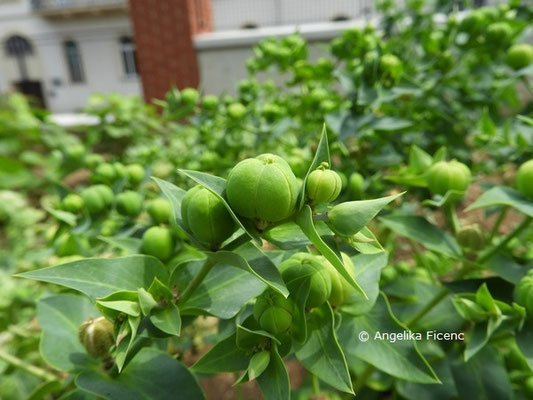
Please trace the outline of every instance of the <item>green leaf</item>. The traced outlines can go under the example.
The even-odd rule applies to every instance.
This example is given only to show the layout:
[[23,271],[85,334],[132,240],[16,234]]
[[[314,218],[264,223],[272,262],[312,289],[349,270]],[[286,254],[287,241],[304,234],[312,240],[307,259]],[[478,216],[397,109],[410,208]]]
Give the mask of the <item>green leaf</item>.
[[[343,318],[338,331],[338,338],[350,365],[362,360],[382,371],[397,378],[420,383],[440,383],[431,367],[419,351],[416,342],[412,340],[399,340],[392,342],[383,338],[374,340],[376,333],[399,333],[407,331],[406,327],[400,323],[392,313],[390,306],[384,295],[380,295],[371,311],[364,315],[353,318]],[[365,342],[360,340],[360,335],[364,335],[363,331],[369,335],[369,340]]]
[[501,321],[495,320],[494,318],[490,318],[486,321],[478,322],[474,326],[472,330],[466,339],[466,346],[464,354],[465,361],[468,361],[474,356],[481,350],[482,350],[498,327]]
[[154,309],[150,316],[150,320],[153,324],[156,327],[162,331],[170,335],[179,336],[181,331],[181,325],[182,325],[180,313],[178,307],[174,303],[170,303],[167,307],[160,309]]
[[122,326],[117,337],[117,347],[115,357],[115,362],[118,368],[120,373],[124,367],[126,363],[128,354],[133,347],[134,342],[137,335],[138,328],[140,324],[141,318],[139,317],[128,316],[128,320],[124,321]]
[[292,328],[292,336],[295,342],[302,344],[307,341],[307,330],[306,305],[310,291],[310,279],[303,279],[297,289],[291,295],[296,307],[296,311],[293,317]]
[[[249,262],[242,256],[236,253],[227,251],[219,251],[215,253],[210,253],[210,256],[219,263],[233,266],[248,272],[252,274],[274,290],[288,298],[289,292],[284,283],[279,272],[279,271],[269,258],[260,253],[255,252],[256,258],[255,258]],[[249,252],[253,254],[253,250],[251,248]]]
[[397,118],[388,117],[384,117],[376,120],[368,126],[374,130],[383,131],[395,131],[408,128],[412,126],[412,122],[410,121]]
[[448,256],[457,259],[461,258],[461,248],[454,238],[443,230],[427,221],[424,217],[412,215],[396,215],[395,214],[380,217],[380,221],[388,228],[400,235],[416,241],[422,244],[428,249]]
[[174,295],[170,289],[156,277],[155,277],[153,281],[147,291],[153,296],[156,301],[164,302],[168,302],[173,301]]
[[37,387],[30,395],[26,400],[41,400],[50,398],[51,394],[60,392],[63,386],[61,382],[57,381],[52,381],[48,382],[45,382]]
[[77,218],[75,214],[61,210],[57,210],[49,207],[44,207],[45,212],[46,211],[58,220],[67,224],[73,227],[76,225]]
[[489,259],[489,260],[485,262],[484,266],[487,270],[491,271],[506,281],[516,285],[528,271],[521,265],[513,261],[509,256],[502,254],[496,254]]
[[180,398],[190,400],[205,399],[201,389],[194,377],[185,366],[174,359],[167,354],[152,348],[143,348],[128,365],[121,374],[114,378],[104,373],[93,371],[86,371],[76,377],[76,385],[84,390],[94,394],[104,399],[115,400],[166,400],[174,398],[179,394]]
[[353,257],[355,278],[367,295],[367,299],[357,292],[352,293],[350,297],[347,299],[346,303],[342,305],[342,311],[348,314],[355,315],[360,315],[365,313],[372,309],[379,295],[379,283],[381,270],[387,265],[388,257],[388,253],[383,252],[372,254],[361,254]]
[[21,274],[17,276],[62,285],[77,290],[93,298],[104,297],[114,292],[126,290],[135,291],[140,287],[148,287],[156,276],[164,282],[168,281],[168,272],[162,263],[155,257],[143,255],[135,255],[126,257],[107,259],[83,259],[60,265],[32,271]]
[[420,174],[425,174],[431,166],[433,162],[433,158],[426,152],[416,145],[411,145],[409,152],[409,170],[415,173]]
[[301,345],[295,344],[295,355],[305,368],[310,371],[323,381],[341,391],[348,393],[353,393],[353,388],[345,357],[336,337],[335,331],[334,314],[327,302],[320,307],[313,310],[309,317],[308,326],[308,338],[305,344]]
[[246,228],[233,211],[227,202],[224,196],[226,185],[226,180],[216,176],[196,171],[179,169],[179,171],[194,181],[210,191],[220,199],[236,223],[251,239],[255,240],[258,245],[262,245],[262,242],[259,236],[253,232],[246,229]]
[[246,369],[249,363],[249,358],[244,351],[240,350],[236,345],[236,335],[234,334],[217,343],[201,358],[191,367],[191,370],[198,373],[214,374],[222,372],[234,372]]
[[500,205],[513,207],[518,211],[530,217],[533,217],[533,202],[522,196],[519,192],[512,188],[503,186],[495,186],[482,194],[479,198],[466,209],[467,212],[475,209],[491,207]]
[[248,374],[249,380],[253,380],[260,376],[265,370],[268,366],[270,362],[270,352],[266,351],[262,351],[253,355],[250,361],[248,368]]
[[105,301],[97,300],[97,305],[100,307],[109,309],[117,311],[120,313],[124,313],[135,317],[140,316],[140,308],[137,302],[121,300],[113,301]]
[[99,236],[98,239],[114,247],[122,250],[126,252],[125,254],[129,255],[138,254],[140,251],[142,243],[141,239],[129,237],[111,237]]
[[[180,310],[182,315],[191,314],[195,314],[199,312],[216,316],[220,318],[227,319],[234,317],[247,302],[258,295],[263,292],[266,286],[263,282],[248,272],[229,265],[220,264],[211,270],[203,281],[184,304],[180,304]],[[179,286],[179,290],[183,290],[188,282],[197,274],[204,262],[199,261],[180,266],[175,272],[173,279]]]
[[158,306],[157,302],[149,292],[143,288],[138,288],[137,293],[138,293],[139,305],[143,314],[145,316],[149,315],[152,309]]
[[335,268],[344,278],[348,282],[366,298],[368,297],[363,290],[354,279],[347,271],[338,255],[327,245],[319,235],[315,228],[312,217],[312,212],[310,207],[306,205],[297,216],[297,223],[312,243],[317,249]]
[[263,346],[271,340],[278,344],[282,344],[275,336],[261,329],[254,317],[251,314],[241,325],[237,325],[236,330],[236,346],[243,350],[249,350],[254,348]]
[[276,345],[273,345],[270,352],[270,362],[265,370],[257,379],[262,392],[266,400],[286,400],[290,399],[290,385],[288,373],[281,357],[280,356]]
[[497,349],[487,346],[468,362],[456,358],[452,363],[452,372],[458,393],[458,398],[463,399],[496,400],[507,399],[513,399],[513,393],[509,377],[502,359]]
[[298,199],[298,210],[301,210],[304,205],[305,199],[306,198],[305,191],[307,181],[309,174],[320,166],[324,162],[331,166],[331,163],[329,151],[329,147],[326,126],[324,123],[323,127],[320,140],[314,157],[312,162],[303,180]]
[[351,232],[348,236],[354,235],[367,225],[387,204],[406,193],[404,192],[390,196],[371,200],[352,201],[341,203],[335,206],[327,213],[330,219],[334,212],[335,218],[335,224],[329,219],[329,225],[333,231],[340,230],[339,234],[343,236],[345,232]]
[[41,336],[40,351],[43,358],[47,363],[57,370],[70,372],[83,369],[96,362],[86,352],[78,337],[79,326],[89,318],[97,318],[101,314],[87,298],[77,295],[63,294],[40,300],[37,304],[37,316],[39,324],[43,331]]
[[519,348],[527,362],[531,370],[533,370],[533,321],[529,318],[524,324],[521,330],[516,331],[516,342]]

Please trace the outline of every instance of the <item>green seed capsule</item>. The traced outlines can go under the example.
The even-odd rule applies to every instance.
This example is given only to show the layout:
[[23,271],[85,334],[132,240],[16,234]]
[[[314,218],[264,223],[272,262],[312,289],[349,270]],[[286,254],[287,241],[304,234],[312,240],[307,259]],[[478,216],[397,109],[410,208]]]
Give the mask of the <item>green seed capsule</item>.
[[515,296],[517,303],[526,308],[526,311],[529,317],[533,317],[533,269],[530,269],[526,275],[520,280],[516,288]]
[[121,215],[133,217],[138,215],[141,211],[142,207],[142,197],[139,193],[132,191],[126,191],[116,196],[116,209]]
[[148,213],[155,222],[159,224],[165,223],[169,223],[172,212],[172,207],[171,203],[167,200],[162,198],[153,199],[149,204],[147,208]]
[[427,183],[430,191],[436,194],[444,195],[451,190],[463,192],[468,188],[471,180],[471,173],[468,167],[464,164],[455,160],[450,161],[440,161],[433,165],[428,172],[427,179]]
[[307,181],[306,188],[307,195],[309,199],[316,203],[329,203],[334,201],[338,196],[342,188],[342,182],[340,176],[334,171],[327,169],[317,169],[309,174]]
[[142,250],[144,254],[151,255],[165,261],[172,255],[174,249],[174,245],[171,233],[169,229],[162,227],[154,226],[145,231],[142,238]]
[[261,327],[266,331],[276,335],[286,332],[291,326],[295,309],[294,303],[280,294],[271,290],[268,290],[258,297],[254,306],[253,313],[254,317]]
[[332,288],[331,277],[327,268],[318,257],[308,253],[296,253],[280,265],[280,270],[284,281],[290,291],[293,292],[301,285],[303,279],[310,278],[310,290],[306,306],[310,308],[318,307],[328,300],[330,296]]
[[236,224],[229,212],[224,205],[222,200],[207,189],[199,185],[188,191],[184,197],[182,202],[181,211],[182,218],[185,225],[199,241],[211,244],[219,244],[231,236],[236,229]]
[[69,194],[63,198],[62,202],[62,206],[63,210],[73,213],[78,213],[83,209],[84,205],[83,199],[80,195],[73,193]]
[[298,194],[298,185],[295,177],[289,165],[281,157],[271,154],[264,154],[257,157],[244,160],[238,163],[231,171],[228,177],[226,189],[227,198],[231,207],[238,215],[248,218],[254,218],[265,221],[280,221],[292,215],[294,211]]
[[520,166],[516,176],[516,186],[519,192],[526,197],[533,200],[533,160],[529,160]]

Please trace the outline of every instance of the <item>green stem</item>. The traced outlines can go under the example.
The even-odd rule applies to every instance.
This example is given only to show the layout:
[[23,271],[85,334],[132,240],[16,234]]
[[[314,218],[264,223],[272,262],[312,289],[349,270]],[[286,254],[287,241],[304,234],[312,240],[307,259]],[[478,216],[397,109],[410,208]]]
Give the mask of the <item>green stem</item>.
[[6,352],[0,350],[0,359],[11,365],[23,370],[48,382],[54,381],[58,380],[56,376],[39,367],[29,364],[22,360]]
[[207,259],[198,274],[189,284],[182,293],[179,298],[179,303],[182,304],[186,302],[190,297],[196,288],[200,285],[214,265],[215,265],[215,261],[211,258],[207,258]]
[[482,254],[478,257],[477,262],[481,264],[482,263],[488,260],[504,247],[515,237],[528,227],[533,219],[533,218],[528,216],[524,218],[524,219],[516,229],[509,234],[495,246],[491,248],[486,252]]
[[320,383],[316,375],[311,373],[311,377],[312,383],[313,393],[316,395],[320,394]]
[[409,320],[405,324],[408,328],[416,323],[420,320],[427,314],[447,296],[450,291],[446,288],[442,288],[434,298],[421,309]]
[[449,203],[445,205],[444,210],[446,216],[449,224],[454,234],[458,232],[460,228],[460,224],[456,211],[455,206],[453,203]]
[[499,214],[499,215],[493,226],[489,236],[488,239],[488,243],[491,243],[494,237],[498,232],[499,228],[505,217],[509,208],[507,206],[503,208]]

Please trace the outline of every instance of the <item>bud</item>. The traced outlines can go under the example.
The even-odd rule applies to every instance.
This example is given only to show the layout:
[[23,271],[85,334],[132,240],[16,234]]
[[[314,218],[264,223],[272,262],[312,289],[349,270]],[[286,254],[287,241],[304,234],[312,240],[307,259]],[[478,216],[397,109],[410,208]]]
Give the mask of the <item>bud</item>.
[[522,278],[516,287],[515,297],[518,304],[526,308],[526,311],[529,317],[533,316],[533,269],[530,269],[526,275]]
[[268,290],[256,299],[253,312],[254,317],[261,327],[263,329],[270,333],[277,334],[283,333],[288,330],[292,323],[295,307],[293,302],[280,294],[271,290]]
[[484,236],[478,224],[474,224],[467,226],[463,227],[458,231],[456,235],[458,242],[462,247],[474,250],[479,250],[483,248],[485,244]]
[[306,278],[310,279],[310,290],[306,306],[310,308],[318,307],[327,301],[330,296],[332,287],[331,278],[330,274],[328,270],[318,257],[308,253],[301,252],[295,254],[281,264],[280,269],[283,279],[290,291],[298,288],[302,280]]
[[436,194],[444,195],[451,190],[463,192],[468,188],[471,180],[471,173],[469,168],[464,164],[455,160],[450,161],[441,161],[436,163],[429,169],[427,177],[427,183],[430,191]]
[[517,173],[516,178],[516,186],[519,192],[523,195],[528,198],[533,199],[533,160],[529,160],[521,165]]
[[338,196],[342,188],[342,181],[339,175],[334,171],[325,168],[325,166],[323,166],[311,172],[308,177],[306,187],[306,192],[310,200],[316,203],[329,203],[335,200]]
[[87,351],[92,357],[102,359],[106,358],[109,354],[109,350],[114,343],[114,328],[112,323],[104,317],[100,317],[95,319],[90,318],[81,325],[79,329],[79,341],[83,344]]

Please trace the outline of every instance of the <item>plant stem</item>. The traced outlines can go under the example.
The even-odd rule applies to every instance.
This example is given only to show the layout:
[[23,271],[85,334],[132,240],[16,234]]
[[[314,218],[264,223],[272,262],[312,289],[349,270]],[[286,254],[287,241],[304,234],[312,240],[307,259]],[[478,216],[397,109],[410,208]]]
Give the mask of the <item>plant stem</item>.
[[313,392],[316,395],[320,394],[320,384],[318,379],[316,375],[312,373],[311,372],[311,376]]
[[179,298],[179,303],[185,303],[190,297],[196,288],[200,285],[214,265],[215,265],[215,261],[211,258],[207,258],[207,259],[199,272],[193,280],[189,284],[182,293]]
[[478,257],[477,262],[482,263],[488,260],[493,256],[500,250],[506,246],[510,241],[528,227],[533,219],[532,217],[526,216],[516,229],[509,234],[495,246],[490,249],[486,252]]
[[488,239],[488,243],[491,243],[493,238],[498,232],[499,228],[505,217],[509,208],[508,206],[507,206],[503,208],[493,226],[489,236]]
[[409,320],[405,324],[408,328],[416,323],[421,319],[428,313],[447,296],[449,292],[447,288],[442,288],[434,298],[421,309]]
[[2,360],[9,364],[21,369],[48,382],[57,380],[56,376],[39,367],[29,364],[22,360],[4,351],[0,350],[0,360]]
[[460,228],[460,224],[456,211],[455,206],[453,203],[449,203],[444,206],[444,211],[448,221],[448,223],[452,229],[452,230],[454,234],[458,232]]

